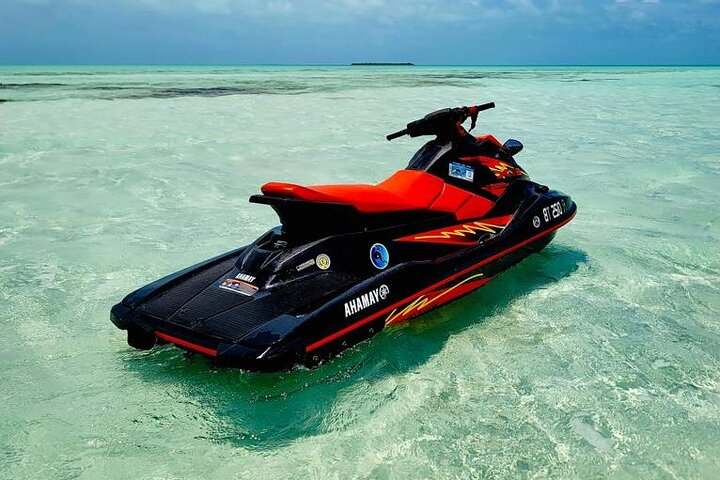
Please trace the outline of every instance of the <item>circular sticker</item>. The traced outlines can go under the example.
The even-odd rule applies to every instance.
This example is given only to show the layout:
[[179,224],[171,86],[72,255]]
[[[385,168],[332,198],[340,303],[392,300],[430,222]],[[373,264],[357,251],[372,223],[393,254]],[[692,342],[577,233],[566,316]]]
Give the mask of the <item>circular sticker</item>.
[[533,219],[533,225],[535,228],[539,228],[541,223],[540,218],[537,216],[536,215]]
[[324,254],[320,254],[316,257],[315,262],[318,268],[322,270],[326,270],[330,267],[331,263],[330,257],[328,255]]
[[370,258],[373,265],[377,268],[382,270],[382,269],[386,268],[389,263],[389,253],[386,247],[383,244],[377,243],[371,246],[370,253]]

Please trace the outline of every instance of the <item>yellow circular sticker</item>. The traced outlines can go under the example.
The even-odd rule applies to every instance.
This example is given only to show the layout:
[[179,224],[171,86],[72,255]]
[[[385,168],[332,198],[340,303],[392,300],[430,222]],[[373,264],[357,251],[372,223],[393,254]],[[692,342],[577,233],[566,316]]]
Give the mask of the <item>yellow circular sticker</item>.
[[317,256],[315,261],[318,268],[322,270],[326,270],[330,267],[331,261],[329,256],[325,254],[321,254]]

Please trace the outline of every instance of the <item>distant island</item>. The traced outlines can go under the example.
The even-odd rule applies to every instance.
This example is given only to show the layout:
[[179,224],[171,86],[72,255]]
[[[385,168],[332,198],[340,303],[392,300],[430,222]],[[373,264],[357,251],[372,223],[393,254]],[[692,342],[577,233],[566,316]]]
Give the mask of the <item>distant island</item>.
[[408,62],[353,62],[350,66],[414,66],[414,63]]

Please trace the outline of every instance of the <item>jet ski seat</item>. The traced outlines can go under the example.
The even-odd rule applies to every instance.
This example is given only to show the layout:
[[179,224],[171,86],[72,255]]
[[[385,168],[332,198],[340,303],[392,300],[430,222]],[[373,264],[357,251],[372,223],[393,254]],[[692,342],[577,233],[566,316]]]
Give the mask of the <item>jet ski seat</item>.
[[426,210],[442,192],[444,183],[440,178],[419,171],[401,170],[377,185],[361,184],[331,185],[303,186],[291,183],[271,182],[261,186],[262,193],[266,195],[289,197],[312,202],[340,203],[354,206],[358,211],[366,213],[411,210]]
[[447,213],[454,213],[458,220],[480,217],[492,208],[493,202],[485,198],[447,184],[440,178],[422,171],[410,170],[399,170],[387,179],[376,185],[362,184],[304,186],[290,183],[278,182],[267,183],[260,188],[264,196],[295,199],[307,202],[350,205],[359,212],[368,214],[410,211],[427,211]]

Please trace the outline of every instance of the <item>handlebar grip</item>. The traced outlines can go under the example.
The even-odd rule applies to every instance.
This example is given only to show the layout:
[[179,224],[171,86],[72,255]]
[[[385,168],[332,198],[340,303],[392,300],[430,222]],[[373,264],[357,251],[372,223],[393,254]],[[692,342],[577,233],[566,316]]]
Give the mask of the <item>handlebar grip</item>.
[[408,129],[403,129],[403,130],[392,133],[386,136],[386,139],[389,141],[402,136],[408,133],[407,130]]
[[495,108],[495,104],[494,102],[491,102],[475,106],[476,111],[478,112],[490,109]]

